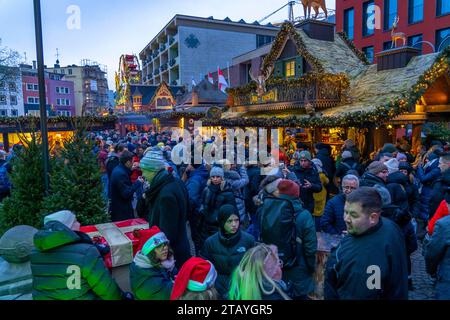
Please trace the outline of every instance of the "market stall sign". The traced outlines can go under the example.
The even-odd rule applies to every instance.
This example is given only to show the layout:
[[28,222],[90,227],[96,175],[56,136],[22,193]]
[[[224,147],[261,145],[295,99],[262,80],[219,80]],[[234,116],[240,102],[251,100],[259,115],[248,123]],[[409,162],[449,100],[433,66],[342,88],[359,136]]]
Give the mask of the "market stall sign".
[[252,94],[251,97],[251,103],[253,104],[262,103],[260,102],[266,103],[273,102],[277,102],[278,100],[277,90],[275,89],[273,89],[262,95],[260,99],[257,94]]

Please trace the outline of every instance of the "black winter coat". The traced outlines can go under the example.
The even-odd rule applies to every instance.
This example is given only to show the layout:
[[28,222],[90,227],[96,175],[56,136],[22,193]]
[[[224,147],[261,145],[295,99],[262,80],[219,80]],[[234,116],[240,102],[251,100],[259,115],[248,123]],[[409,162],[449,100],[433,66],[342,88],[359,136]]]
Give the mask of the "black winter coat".
[[431,197],[429,206],[430,210],[430,219],[435,214],[437,209],[444,198],[446,192],[449,187],[450,189],[450,168],[443,173],[441,177],[440,177],[434,182],[432,186]]
[[336,177],[341,178],[341,179],[346,175],[349,170],[353,170],[357,171],[360,176],[362,174],[362,170],[361,166],[357,161],[352,158],[346,158],[340,163],[336,171]]
[[[121,300],[121,291],[111,276],[109,270],[105,267],[104,262],[97,248],[93,245],[88,236],[81,233],[76,233],[58,221],[51,221],[46,224],[44,229],[34,235],[34,248],[31,255],[31,268],[33,276],[33,300],[119,300]],[[74,285],[69,289],[68,284]],[[79,275],[79,282],[76,276]]]
[[[385,218],[381,217],[378,224],[362,234],[357,236],[347,235],[331,253],[327,262],[324,293],[326,300],[408,300],[408,275],[406,250],[401,231],[395,223]],[[380,287],[376,287],[378,274]],[[372,288],[368,287],[367,283],[374,284]]]
[[[312,168],[305,169],[300,166],[299,162],[297,162],[291,171],[293,171],[299,181],[300,185],[300,198],[303,203],[303,207],[311,213],[315,212],[314,211],[314,202],[313,193],[319,193],[322,189],[322,184],[318,173],[314,166],[310,167]],[[304,180],[308,180],[312,184],[311,188],[306,189],[303,186],[305,182]]]
[[133,185],[130,178],[132,171],[126,167],[122,164],[115,167],[111,176],[110,185],[110,191],[111,199],[110,208],[111,218],[113,222],[125,220],[134,218],[134,213],[132,205],[133,196],[136,191],[142,186],[142,182],[136,181]]
[[173,249],[177,268],[180,268],[183,263],[190,258],[190,247],[187,236],[186,222],[189,203],[187,191],[185,185],[180,179],[176,178],[163,168],[153,179],[149,188],[144,192],[145,196],[145,208],[148,213],[149,226],[158,226],[165,234],[170,241],[171,248]]
[[360,183],[360,187],[366,186],[367,187],[373,187],[377,184],[382,186],[385,187],[385,181],[377,176],[369,172],[366,172],[361,178]]
[[235,197],[230,184],[224,181],[221,184],[217,189],[214,185],[213,186],[210,180],[208,180],[207,187],[203,190],[202,197],[202,205],[200,211],[201,215],[200,230],[200,238],[202,243],[209,237],[216,233],[219,229],[218,214],[220,207],[226,204],[230,204],[235,206],[237,208],[236,204]]
[[261,169],[257,166],[251,166],[247,168],[247,174],[249,179],[249,183],[245,188],[245,206],[248,212],[252,215],[256,214],[257,208],[253,200],[254,196],[258,195],[260,188],[260,184],[264,176],[261,175]]
[[402,185],[407,195],[408,201],[408,206],[410,214],[414,217],[418,217],[420,213],[420,199],[418,190],[417,186],[410,182],[409,177],[400,172],[396,172],[389,175],[387,179],[387,183],[397,183]]
[[242,258],[247,251],[255,245],[255,239],[248,233],[240,230],[235,234],[228,238],[224,236],[221,230],[220,230],[206,240],[200,254],[204,258],[212,262],[215,267],[218,274],[215,286],[221,296],[226,299],[228,294],[230,277],[235,268],[238,266]]

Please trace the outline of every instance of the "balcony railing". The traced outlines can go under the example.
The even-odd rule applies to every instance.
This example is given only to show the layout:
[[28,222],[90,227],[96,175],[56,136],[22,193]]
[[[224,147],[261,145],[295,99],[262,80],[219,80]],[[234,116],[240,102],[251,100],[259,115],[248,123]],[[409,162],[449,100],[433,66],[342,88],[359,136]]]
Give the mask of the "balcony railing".
[[156,58],[157,57],[159,53],[158,52],[154,52],[152,55],[152,58]]
[[337,106],[341,101],[346,85],[334,79],[330,80],[324,79],[313,79],[309,81],[280,81],[266,84],[266,93],[259,97],[254,89],[249,93],[240,91],[235,89],[230,92],[233,97],[233,110],[237,112],[273,110],[280,110],[296,108],[304,108],[307,104],[311,104],[315,109],[323,109]]
[[159,49],[160,53],[161,53],[166,50],[166,45],[164,44],[160,46],[160,51]]

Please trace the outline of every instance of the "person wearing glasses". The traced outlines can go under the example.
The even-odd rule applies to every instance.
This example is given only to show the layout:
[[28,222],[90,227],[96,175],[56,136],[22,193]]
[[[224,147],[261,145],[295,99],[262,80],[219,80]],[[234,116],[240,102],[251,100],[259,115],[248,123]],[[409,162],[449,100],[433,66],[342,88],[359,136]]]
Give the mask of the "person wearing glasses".
[[326,204],[323,215],[320,222],[321,228],[322,231],[331,234],[346,234],[346,225],[344,219],[344,209],[346,197],[354,191],[359,188],[359,177],[350,174],[343,177],[341,187],[341,193],[334,197]]
[[229,295],[229,300],[291,300],[287,292],[287,287],[282,278],[282,260],[279,259],[278,254],[277,247],[273,245],[267,245],[262,243],[247,251],[239,264],[232,274]]

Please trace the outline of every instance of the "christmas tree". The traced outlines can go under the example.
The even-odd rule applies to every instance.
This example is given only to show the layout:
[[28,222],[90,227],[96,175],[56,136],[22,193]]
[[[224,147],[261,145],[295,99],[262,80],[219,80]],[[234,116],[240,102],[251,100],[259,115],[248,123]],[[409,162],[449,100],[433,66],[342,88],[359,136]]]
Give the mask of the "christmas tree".
[[11,196],[4,199],[0,207],[0,235],[12,227],[19,225],[29,225],[38,228],[42,228],[42,205],[45,194],[42,147],[41,142],[40,135],[36,133],[31,133],[31,139],[27,139],[20,133],[19,138],[23,146],[15,146],[12,157],[8,162],[12,167],[12,172],[8,174],[12,185],[11,192]]
[[61,152],[61,159],[53,159],[52,165],[53,167],[50,176],[50,195],[45,198],[43,208],[49,213],[61,210],[69,210],[75,213],[79,222],[83,225],[89,225],[102,223],[110,221],[107,211],[106,203],[102,195],[102,187],[99,168],[95,154],[92,152],[93,148],[93,142],[88,138],[87,127],[86,123],[80,121],[73,124],[76,129],[72,137],[64,141],[64,147]]

